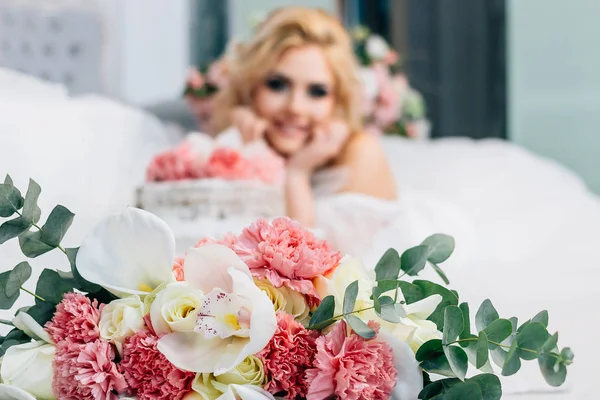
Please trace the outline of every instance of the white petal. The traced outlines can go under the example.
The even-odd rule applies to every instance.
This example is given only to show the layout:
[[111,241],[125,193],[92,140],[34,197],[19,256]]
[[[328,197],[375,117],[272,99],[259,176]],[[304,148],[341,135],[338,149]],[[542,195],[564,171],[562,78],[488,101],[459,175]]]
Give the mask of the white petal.
[[271,400],[275,399],[270,393],[261,388],[257,386],[249,385],[244,385],[230,384],[227,391],[221,396],[216,400],[234,400],[238,399],[243,400],[264,400],[266,399]]
[[15,327],[21,330],[30,337],[35,340],[42,340],[49,344],[53,344],[53,341],[49,334],[28,314],[25,312],[18,312],[18,314],[14,317],[12,321]]
[[149,212],[130,207],[123,212],[114,215],[104,220],[87,236],[79,250],[76,263],[78,271],[84,279],[102,286],[116,294],[147,294],[143,287],[153,289],[163,282],[173,281],[172,267],[175,256],[175,239],[170,229],[166,223]]
[[234,251],[227,247],[216,244],[210,244],[192,249],[188,253],[184,262],[185,274],[185,280],[191,285],[202,290],[206,293],[211,292],[214,288],[219,288],[227,292],[232,292],[232,284],[231,277],[228,272],[229,268],[233,267],[250,277],[251,275],[247,265],[240,259]]
[[0,399],[5,400],[36,400],[34,396],[14,386],[7,385],[3,384],[0,384]]
[[396,386],[394,388],[391,397],[392,400],[416,400],[420,392],[423,388],[423,378],[421,370],[413,352],[407,344],[397,339],[385,331],[379,331],[378,338],[388,343],[392,349],[394,357],[394,364],[398,373]]
[[237,344],[237,349],[230,339],[223,340],[218,338],[207,340],[202,335],[195,332],[178,332],[163,336],[159,341],[157,347],[160,352],[176,367],[187,371],[205,373],[210,373],[214,372],[224,355],[234,350],[241,351],[245,343],[248,339],[240,339]]
[[407,315],[414,319],[423,320],[427,319],[435,310],[442,300],[442,296],[436,294],[411,304],[404,307]]

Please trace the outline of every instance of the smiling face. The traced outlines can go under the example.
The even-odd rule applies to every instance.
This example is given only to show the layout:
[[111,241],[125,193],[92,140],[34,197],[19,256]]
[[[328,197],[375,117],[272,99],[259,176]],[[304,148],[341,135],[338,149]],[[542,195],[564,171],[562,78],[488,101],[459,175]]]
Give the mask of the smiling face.
[[284,52],[279,60],[256,89],[254,93],[254,104],[257,114],[268,121],[270,126],[266,133],[266,137],[270,144],[281,154],[285,156],[291,156],[307,144],[310,138],[313,127],[326,121],[332,117],[336,104],[335,91],[335,79],[329,63],[320,47],[312,45],[294,47]]

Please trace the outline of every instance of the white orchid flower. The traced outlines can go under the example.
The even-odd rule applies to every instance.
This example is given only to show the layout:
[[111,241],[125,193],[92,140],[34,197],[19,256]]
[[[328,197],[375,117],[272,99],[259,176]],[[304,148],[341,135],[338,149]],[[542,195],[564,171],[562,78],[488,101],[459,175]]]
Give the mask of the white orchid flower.
[[17,387],[9,385],[4,384],[0,384],[0,399],[5,400],[37,400],[34,396],[23,390]]
[[175,237],[166,223],[149,212],[130,207],[123,212],[114,215],[106,219],[96,226],[86,238],[78,251],[76,262],[77,269],[83,278],[90,282],[100,285],[118,296],[133,294],[143,295],[151,292],[162,283],[175,281],[172,268],[175,257]]
[[[186,283],[191,287],[203,292],[204,296],[199,310],[195,310],[197,317],[194,330],[173,332],[162,337],[158,343],[158,348],[172,364],[183,370],[219,375],[228,371],[243,361],[248,355],[255,354],[266,346],[276,330],[277,325],[274,308],[268,297],[256,285],[246,264],[229,248],[219,245],[208,245],[190,250],[184,263]],[[165,313],[151,312],[152,323],[157,315],[159,317]]]
[[14,317],[12,321],[14,326],[24,332],[28,336],[33,339],[39,341],[43,341],[49,344],[54,344],[53,340],[46,330],[39,324],[27,313],[21,311]]

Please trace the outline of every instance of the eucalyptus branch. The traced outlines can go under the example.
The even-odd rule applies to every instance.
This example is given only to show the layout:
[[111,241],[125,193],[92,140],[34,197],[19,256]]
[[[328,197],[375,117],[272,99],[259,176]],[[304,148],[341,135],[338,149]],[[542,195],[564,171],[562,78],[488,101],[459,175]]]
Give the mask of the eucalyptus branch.
[[40,296],[28,290],[21,286],[20,289],[29,294],[33,296],[39,300],[41,301],[46,302],[46,300]]
[[[474,342],[478,341],[478,338],[469,338],[465,339],[460,339],[450,343],[443,345],[445,346],[449,346],[453,344],[463,343],[468,342]],[[517,351],[518,350],[531,353],[539,356],[542,352],[529,349],[525,348],[517,347]],[[512,346],[505,345],[492,341],[488,341],[488,343],[492,344],[505,349],[510,349]],[[560,355],[551,352],[546,354],[559,360],[561,359]]]

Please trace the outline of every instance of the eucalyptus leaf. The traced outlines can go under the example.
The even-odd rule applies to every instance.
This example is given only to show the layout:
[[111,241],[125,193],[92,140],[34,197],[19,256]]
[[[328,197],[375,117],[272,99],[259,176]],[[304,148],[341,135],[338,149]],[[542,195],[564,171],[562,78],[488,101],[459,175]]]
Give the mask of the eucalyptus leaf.
[[563,348],[561,352],[561,357],[564,363],[567,365],[571,364],[571,363],[574,358],[574,354],[572,350],[568,347],[564,348]]
[[353,312],[356,300],[358,293],[358,280],[348,285],[345,291],[343,302],[343,313],[348,314]]
[[407,275],[412,276],[416,276],[420,271],[424,269],[429,255],[429,246],[424,245],[420,245],[409,249],[404,252],[401,257],[401,268]]
[[492,304],[490,300],[485,300],[481,305],[478,310],[476,314],[476,327],[478,331],[482,331],[495,320],[499,319],[499,315],[498,313]]
[[12,271],[7,271],[0,274],[0,309],[8,310],[11,309],[14,304],[19,297],[20,291],[13,293],[9,296],[6,292],[6,289],[9,278]]
[[461,347],[457,346],[448,346],[444,345],[443,349],[451,369],[459,380],[464,380],[465,378],[468,367],[468,358],[465,352]]
[[39,196],[41,192],[41,188],[34,180],[30,179],[28,188],[23,205],[22,216],[26,221],[32,225],[37,223],[39,220],[41,215],[41,211],[37,203]]
[[19,243],[22,251],[25,256],[31,258],[35,258],[48,252],[56,248],[43,242],[41,239],[42,234],[41,231],[28,231],[23,233],[19,237]]
[[558,360],[554,354],[550,353],[542,353],[538,358],[538,363],[542,374],[547,383],[551,386],[556,387],[561,386],[565,382],[567,373],[566,366],[558,362]]
[[426,342],[418,348],[415,356],[417,361],[421,362],[433,358],[438,357],[443,354],[443,347],[442,340],[438,339],[433,339]]
[[443,353],[439,355],[434,357],[428,358],[420,363],[420,367],[424,370],[431,373],[453,378],[456,378],[456,375],[451,368],[446,355]]
[[[382,280],[377,282],[377,286],[374,288],[376,288],[381,291],[379,293],[383,293],[400,288],[403,281],[393,280]],[[403,282],[406,283],[408,282]]]
[[501,368],[503,367],[506,361],[508,353],[507,351],[500,347],[496,347],[496,348],[490,350],[490,351],[494,364]]
[[436,264],[430,261],[430,264],[436,273],[439,275],[446,285],[450,284],[450,282],[443,270]]
[[549,319],[548,311],[544,310],[533,317],[531,321],[533,322],[537,322],[541,323],[546,329],[548,327]]
[[444,344],[449,344],[455,341],[462,332],[463,332],[464,328],[463,314],[459,307],[455,306],[449,306],[445,308],[444,321],[443,339],[442,340]]
[[425,297],[421,288],[413,283],[411,283],[404,281],[399,281],[399,285],[401,289],[404,298],[407,304],[411,304],[421,300],[425,298]]
[[441,296],[442,300],[438,306],[428,318],[428,320],[434,322],[437,326],[439,330],[443,330],[444,322],[444,311],[447,306],[457,306],[459,300],[455,293],[442,286],[429,281],[421,280],[417,280],[412,283],[418,287],[419,287],[424,299],[432,295],[437,294]]
[[319,306],[315,311],[312,316],[309,323],[309,329],[317,330],[321,330],[335,322],[336,321],[332,320],[334,312],[335,306],[335,300],[334,296],[330,295],[325,297],[321,302]]
[[425,400],[433,399],[436,395],[444,394],[448,389],[457,384],[460,384],[462,381],[456,378],[448,378],[446,379],[441,379],[431,383],[431,384],[424,386],[423,390],[419,393],[418,398]]
[[7,350],[12,346],[30,342],[31,338],[22,331],[16,328],[11,330],[4,339],[0,348],[0,357],[4,355]]
[[13,186],[12,183],[5,183],[0,185],[0,218],[6,218],[10,217],[19,210],[20,210],[23,205],[24,200],[21,195],[18,189]]
[[10,271],[8,279],[5,286],[5,293],[7,297],[13,296],[19,293],[22,285],[30,278],[32,273],[32,269],[28,262],[21,262]]
[[423,241],[421,245],[425,245],[429,246],[429,251],[428,260],[433,264],[438,264],[443,262],[447,260],[452,254],[455,248],[455,242],[454,238],[448,235],[442,234],[434,234]]
[[56,308],[54,305],[46,302],[40,302],[29,308],[26,312],[28,314],[39,324],[43,326],[49,321],[51,320],[55,312]]
[[541,349],[542,352],[551,352],[555,350],[557,345],[559,336],[557,331],[555,334],[549,337],[543,345]]
[[401,321],[400,316],[397,311],[395,305],[396,304],[382,304],[378,313],[376,310],[376,314],[382,319],[388,322],[393,323],[398,323]]
[[13,181],[9,174],[8,173],[5,177],[4,184],[11,185],[13,185]]
[[31,224],[22,217],[18,217],[7,221],[0,225],[0,244],[2,244],[9,240],[17,237],[31,228]]
[[462,312],[463,316],[463,330],[459,336],[460,339],[465,339],[471,337],[470,315],[470,312],[468,303],[461,303],[459,307]]
[[53,247],[58,247],[66,232],[73,222],[74,214],[62,205],[58,205],[54,207],[42,229],[41,237],[41,241]]
[[[54,305],[61,302],[65,293],[72,292],[74,288],[72,283],[68,280],[63,279],[56,271],[48,269],[44,269],[39,277],[36,288],[36,295],[44,299],[44,301]],[[36,299],[36,304],[42,300]]]
[[517,334],[516,341],[519,347],[518,353],[519,357],[525,360],[532,360],[536,359],[543,346],[550,336],[544,326],[541,322],[532,322],[528,324]]
[[376,332],[363,321],[355,315],[345,315],[344,318],[356,334],[366,339],[370,339],[375,336]]
[[394,249],[390,247],[384,254],[378,262],[375,268],[376,278],[377,281],[390,280],[396,280],[399,275],[401,263],[399,253]]
[[502,368],[502,376],[509,376],[513,375],[518,372],[521,366],[521,362],[518,353],[518,345],[517,341],[514,341],[511,346],[510,350],[509,350],[504,364]]
[[497,375],[491,374],[479,374],[469,379],[468,381],[477,383],[480,387],[482,392],[482,396],[483,400],[500,400],[502,396],[502,391],[501,382]]
[[489,354],[489,349],[487,336],[484,330],[483,332],[482,330],[477,341],[476,358],[476,363],[475,365],[477,369],[481,368],[488,362]]
[[487,336],[488,341],[491,342],[500,343],[509,337],[512,333],[512,325],[510,321],[505,319],[496,319],[487,326],[483,332],[485,332]]
[[443,397],[443,400],[482,400],[483,396],[482,391],[480,385],[476,382],[468,381],[455,385],[446,392]]

